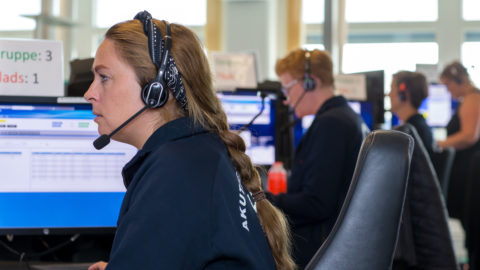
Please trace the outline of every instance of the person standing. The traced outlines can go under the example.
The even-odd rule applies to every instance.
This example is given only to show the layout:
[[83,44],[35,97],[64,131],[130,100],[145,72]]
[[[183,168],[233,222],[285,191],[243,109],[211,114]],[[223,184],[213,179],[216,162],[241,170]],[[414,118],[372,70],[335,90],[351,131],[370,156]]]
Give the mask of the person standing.
[[466,245],[469,252],[470,265],[471,269],[480,269],[480,237],[473,238],[472,235],[480,233],[478,228],[472,228],[469,224],[471,218],[478,218],[478,213],[468,213],[469,205],[479,203],[477,198],[480,194],[473,194],[468,185],[468,178],[471,170],[470,165],[474,155],[480,150],[480,91],[471,81],[467,70],[460,62],[455,61],[445,66],[440,76],[441,82],[445,84],[453,99],[457,99],[460,103],[455,113],[452,117],[447,126],[447,137],[444,141],[439,141],[438,145],[443,148],[448,147],[453,147],[456,151],[452,167],[448,190],[447,203],[448,212],[451,217],[459,219],[466,230]]

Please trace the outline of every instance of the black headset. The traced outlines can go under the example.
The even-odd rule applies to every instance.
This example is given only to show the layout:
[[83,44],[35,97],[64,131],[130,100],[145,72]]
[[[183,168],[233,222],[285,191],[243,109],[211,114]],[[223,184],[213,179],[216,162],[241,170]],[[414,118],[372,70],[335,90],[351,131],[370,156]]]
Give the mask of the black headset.
[[305,53],[305,74],[303,80],[303,87],[305,91],[310,91],[314,89],[315,89],[316,85],[315,80],[311,77],[310,72],[310,53],[311,52],[307,51]]
[[148,38],[149,51],[152,61],[158,69],[158,73],[155,78],[144,86],[143,85],[141,96],[145,104],[150,108],[158,108],[164,105],[168,101],[169,93],[165,77],[165,73],[170,52],[171,46],[171,32],[170,25],[165,21],[163,21],[166,27],[166,34],[164,37],[165,44],[161,60],[160,67],[158,67],[158,59],[160,58],[161,48],[161,39],[159,31],[152,19],[152,16],[146,11],[141,11],[133,18],[141,21],[144,27],[144,31]]

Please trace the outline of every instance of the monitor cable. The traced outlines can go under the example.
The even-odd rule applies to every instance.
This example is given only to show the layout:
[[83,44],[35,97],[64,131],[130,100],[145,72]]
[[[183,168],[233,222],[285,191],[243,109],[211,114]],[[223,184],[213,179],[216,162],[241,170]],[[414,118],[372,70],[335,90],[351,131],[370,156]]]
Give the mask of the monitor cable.
[[266,94],[262,92],[260,92],[261,102],[261,107],[259,112],[252,118],[250,122],[246,124],[239,129],[238,128],[238,133],[240,133],[244,131],[250,127],[254,122],[263,112],[265,108],[265,100]]
[[0,240],[0,245],[4,247],[6,249],[19,257],[19,262],[24,262],[26,265],[27,269],[31,269],[29,264],[28,259],[36,257],[41,257],[48,254],[52,253],[76,241],[80,236],[80,234],[76,234],[72,236],[67,240],[53,247],[41,252],[27,254],[29,253],[19,251],[13,248],[6,243],[4,241]]

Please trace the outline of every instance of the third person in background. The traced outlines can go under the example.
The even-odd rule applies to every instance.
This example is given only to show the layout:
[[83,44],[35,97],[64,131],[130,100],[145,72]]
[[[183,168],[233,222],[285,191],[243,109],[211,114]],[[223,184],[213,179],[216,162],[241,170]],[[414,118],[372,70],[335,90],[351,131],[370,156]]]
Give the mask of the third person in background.
[[469,252],[469,257],[470,269],[479,269],[480,267],[477,262],[480,258],[479,251],[480,238],[474,235],[479,233],[478,228],[472,228],[471,223],[473,218],[478,218],[478,213],[469,213],[468,208],[472,205],[476,204],[475,200],[480,195],[477,191],[471,190],[471,184],[469,184],[469,175],[471,171],[470,165],[472,161],[474,154],[480,150],[480,91],[471,81],[467,70],[460,62],[456,61],[446,66],[440,76],[441,82],[445,84],[453,99],[457,99],[460,103],[455,113],[452,117],[447,126],[447,137],[444,141],[439,141],[438,145],[443,148],[448,147],[453,147],[456,151],[455,158],[452,166],[447,199],[447,205],[450,217],[459,219],[466,230],[466,245]]
[[332,61],[328,53],[320,50],[308,51],[297,49],[276,62],[276,72],[280,79],[288,104],[299,118],[308,115],[316,115],[310,127],[296,148],[290,179],[288,181],[287,193],[277,195],[267,194],[267,198],[287,215],[292,227],[294,261],[302,268],[305,267],[329,234],[336,220],[350,184],[364,133],[366,127],[360,117],[349,106],[345,97],[334,95],[334,82]]
[[438,144],[441,148],[452,147],[456,149],[455,159],[452,167],[448,193],[448,209],[451,217],[458,218],[462,221],[462,216],[464,204],[465,188],[469,162],[476,151],[480,150],[480,143],[479,139],[480,133],[480,90],[474,86],[465,67],[460,62],[453,62],[445,67],[440,76],[441,82],[445,84],[453,99],[460,101],[460,104],[449,122],[447,126],[447,137],[444,141],[439,141]]
[[391,111],[404,123],[409,123],[415,128],[421,139],[429,155],[431,155],[433,148],[433,137],[431,129],[427,124],[425,118],[420,114],[418,110],[423,101],[428,95],[428,84],[426,78],[422,73],[406,71],[401,71],[393,75],[389,96],[391,101]]

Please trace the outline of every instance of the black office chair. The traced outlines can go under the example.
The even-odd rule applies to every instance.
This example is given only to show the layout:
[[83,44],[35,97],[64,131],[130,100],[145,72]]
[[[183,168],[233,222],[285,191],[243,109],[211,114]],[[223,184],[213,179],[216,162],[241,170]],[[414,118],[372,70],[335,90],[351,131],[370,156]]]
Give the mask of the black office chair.
[[465,222],[466,244],[469,254],[469,261],[470,269],[480,269],[480,152],[476,152],[471,159],[469,167],[469,172],[466,187],[465,210]]
[[371,270],[385,270],[391,267],[403,206],[411,157],[413,149],[413,139],[404,133],[396,131],[374,131],[367,136],[362,145],[350,187],[338,218],[330,234],[305,269],[346,270],[366,269]]
[[406,199],[402,216],[402,221],[393,264],[393,270],[414,269],[434,270],[449,269],[457,269],[457,263],[448,224],[448,215],[439,182],[427,151],[423,143],[414,126],[408,123],[403,125],[395,127],[396,130],[404,132],[409,135],[414,139],[414,150],[411,162]]
[[452,147],[442,149],[435,149],[431,155],[431,160],[437,175],[438,179],[445,202],[449,199],[447,198],[448,188],[450,178],[450,174],[453,162],[455,155],[455,149]]

